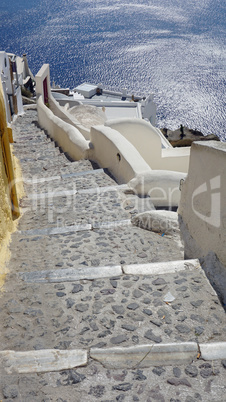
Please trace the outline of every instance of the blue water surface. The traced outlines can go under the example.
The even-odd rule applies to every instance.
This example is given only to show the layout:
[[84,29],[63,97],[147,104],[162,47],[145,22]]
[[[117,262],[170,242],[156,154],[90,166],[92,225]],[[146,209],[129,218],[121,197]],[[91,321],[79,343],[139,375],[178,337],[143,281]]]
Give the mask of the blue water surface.
[[30,68],[35,75],[43,63],[50,63],[51,79],[62,86],[73,88],[84,81],[97,83],[101,82],[112,89],[120,89],[125,88],[137,94],[146,95],[153,92],[158,112],[157,121],[158,127],[178,128],[180,124],[201,130],[204,134],[215,133],[223,139],[226,138],[225,123],[225,68],[226,64],[225,45],[225,0],[186,0],[182,2],[178,0],[129,0],[9,0],[0,0],[0,49],[20,55],[27,53]]

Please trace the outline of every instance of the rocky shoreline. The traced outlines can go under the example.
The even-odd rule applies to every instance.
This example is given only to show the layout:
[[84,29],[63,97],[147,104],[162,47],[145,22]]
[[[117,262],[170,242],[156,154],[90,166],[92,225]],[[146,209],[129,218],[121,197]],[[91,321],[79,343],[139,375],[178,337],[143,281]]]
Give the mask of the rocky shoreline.
[[173,131],[166,128],[162,128],[161,130],[165,137],[166,137],[173,147],[184,147],[191,146],[192,142],[195,141],[210,141],[208,140],[220,141],[219,137],[218,136],[214,134],[210,134],[205,136],[203,133],[198,130],[194,129],[190,129],[187,127],[181,125],[180,128],[177,129]]

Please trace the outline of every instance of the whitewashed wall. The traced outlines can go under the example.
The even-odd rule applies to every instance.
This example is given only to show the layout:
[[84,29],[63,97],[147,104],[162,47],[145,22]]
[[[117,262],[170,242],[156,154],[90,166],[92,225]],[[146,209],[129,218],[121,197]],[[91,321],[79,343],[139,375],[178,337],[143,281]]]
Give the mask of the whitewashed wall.
[[131,142],[147,163],[152,169],[168,170],[188,173],[188,171],[190,152],[190,148],[173,148],[160,131],[147,122],[141,119],[118,119],[114,120],[106,121],[105,125],[113,128],[121,133],[127,140]]
[[209,278],[223,294],[226,302],[226,201],[226,143],[212,141],[206,142],[197,142],[192,144],[190,165],[188,175],[182,187],[181,201],[178,212],[181,218],[181,230],[185,245],[185,256],[188,258],[201,258]]

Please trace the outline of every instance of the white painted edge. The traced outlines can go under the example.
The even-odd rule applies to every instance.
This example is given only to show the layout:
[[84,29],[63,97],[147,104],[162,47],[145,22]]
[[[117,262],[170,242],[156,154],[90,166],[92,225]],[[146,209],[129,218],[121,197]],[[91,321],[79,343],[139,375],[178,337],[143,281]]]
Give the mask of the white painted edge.
[[112,228],[122,226],[130,226],[131,224],[131,220],[129,219],[125,220],[116,221],[108,222],[99,222],[95,223],[92,225],[93,229],[104,228]]
[[45,235],[49,236],[51,235],[68,233],[73,232],[77,232],[82,231],[91,230],[92,228],[91,224],[84,224],[82,225],[76,225],[61,227],[57,227],[41,229],[36,229],[21,231],[17,231],[21,234],[25,236],[34,236]]
[[122,271],[121,266],[115,265],[116,266],[94,267],[89,267],[73,269],[74,268],[66,269],[61,269],[41,271],[27,272],[23,273],[19,273],[19,277],[24,281],[30,283],[50,283],[50,282],[54,283],[75,281],[85,279],[90,280],[109,277],[122,276]]
[[201,358],[205,360],[211,360],[226,359],[226,342],[215,342],[217,343],[201,344],[199,346],[200,348]]
[[56,180],[61,180],[61,176],[52,176],[48,177],[36,178],[31,179],[27,179],[25,178],[24,182],[26,183],[24,184],[29,184],[29,185],[42,183]]
[[200,264],[198,259],[192,259],[190,260],[182,260],[165,262],[161,262],[144,264],[140,264],[124,265],[123,268],[123,272],[128,275],[138,275],[136,274],[145,275],[151,275],[162,274],[175,273],[180,271],[184,271],[188,269],[191,269],[200,268]]
[[77,177],[89,175],[97,175],[101,173],[104,173],[104,169],[100,168],[99,169],[95,169],[91,170],[77,172],[65,174],[61,174],[62,179],[66,179],[72,177]]
[[50,198],[63,197],[71,195],[75,195],[77,192],[77,190],[64,190],[60,191],[53,192],[39,193],[35,193],[28,195],[28,199],[30,200],[45,199]]
[[194,342],[185,342],[183,343],[153,344],[140,345],[129,347],[119,347],[103,349],[93,348],[90,349],[90,357],[93,359],[98,361],[107,368],[133,368],[157,366],[164,366],[176,364],[183,364],[194,361],[198,354],[198,345]]
[[58,371],[66,369],[70,369],[86,365],[88,361],[88,355],[87,351],[83,350],[65,350],[48,349],[44,350],[30,351],[20,352],[8,350],[0,353],[0,362],[1,366],[8,374],[23,373],[34,373],[49,372]]
[[121,185],[110,186],[100,187],[92,188],[88,189],[84,189],[78,190],[78,194],[85,194],[102,193],[114,191],[125,190],[129,189],[128,185],[127,184],[123,184]]

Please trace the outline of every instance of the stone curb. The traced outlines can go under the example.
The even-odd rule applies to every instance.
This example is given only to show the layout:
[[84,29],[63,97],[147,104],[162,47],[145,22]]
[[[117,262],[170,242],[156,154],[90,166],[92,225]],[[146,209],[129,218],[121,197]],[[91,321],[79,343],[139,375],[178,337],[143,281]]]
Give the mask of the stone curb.
[[65,269],[42,271],[38,271],[23,273],[19,273],[19,277],[24,281],[30,283],[55,283],[73,281],[78,281],[84,279],[90,280],[94,279],[98,279],[108,277],[112,277],[122,275],[121,266],[108,266],[104,267],[90,267],[74,269]]
[[28,272],[23,272],[19,273],[19,277],[24,281],[30,283],[68,282],[85,279],[90,280],[117,276],[121,276],[125,274],[132,275],[159,275],[178,272],[178,271],[188,269],[200,268],[199,260],[189,260],[183,261],[174,261],[163,263],[140,264],[123,266],[119,265],[100,267],[73,268],[53,270],[48,270]]
[[151,344],[128,347],[119,347],[104,349],[91,348],[90,353],[91,358],[98,361],[106,368],[122,369],[123,368],[131,369],[140,368],[147,368],[153,366],[178,365],[191,363],[198,355],[198,345],[193,342],[185,342],[187,343],[169,344]]
[[49,350],[26,351],[24,352],[6,351],[0,352],[0,364],[4,371],[8,374],[13,374],[17,373],[21,374],[26,373],[35,373],[56,371],[60,371],[66,369],[83,366],[87,365],[88,361],[88,355],[87,351],[83,350],[66,350],[68,351],[51,349]]
[[41,229],[35,229],[23,231],[19,231],[17,232],[25,236],[42,236],[40,235],[46,236],[58,234],[62,234],[66,233],[84,231],[91,230],[92,228],[93,227],[89,224],[86,224],[82,225],[76,225],[61,227],[57,227]]
[[219,343],[200,344],[199,346],[202,359],[207,360],[211,360],[226,359],[226,342],[217,342]]
[[29,195],[28,196],[28,200],[32,200],[45,199],[50,198],[63,197],[77,194],[79,192],[76,190],[64,190],[60,191],[53,192],[39,193],[33,193]]
[[[78,367],[85,366],[89,363],[89,358],[98,361],[107,369],[130,369],[147,368],[157,366],[168,366],[189,364],[196,360],[201,359],[208,361],[225,359],[226,355],[226,342],[206,344],[198,344],[194,342],[185,342],[183,343],[153,344],[140,345],[128,347],[119,347],[102,349],[94,348],[86,350],[79,349],[71,350],[66,350],[48,349],[19,352],[10,350],[0,351],[0,362],[1,372],[5,372],[11,374],[37,373],[59,371]],[[201,355],[198,353],[201,349]]]
[[162,274],[175,273],[181,271],[183,271],[189,269],[199,268],[200,264],[198,259],[193,259],[189,260],[182,260],[166,262],[162,262],[145,264],[141,264],[137,265],[137,264],[126,265],[122,266],[124,274],[131,275],[153,275]]

